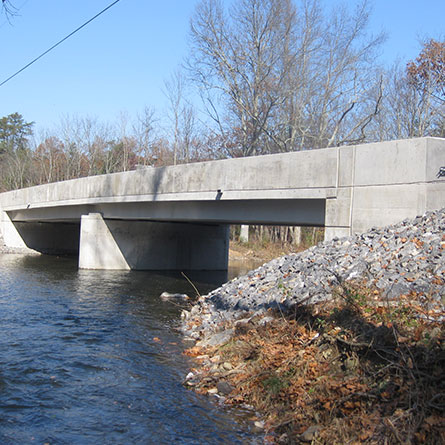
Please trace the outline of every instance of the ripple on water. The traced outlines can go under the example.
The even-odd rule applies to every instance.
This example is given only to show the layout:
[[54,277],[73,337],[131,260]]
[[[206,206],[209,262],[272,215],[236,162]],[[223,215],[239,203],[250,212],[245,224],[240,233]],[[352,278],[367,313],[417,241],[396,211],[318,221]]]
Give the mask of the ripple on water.
[[[44,443],[71,444],[171,443],[194,444],[256,443],[257,439],[244,424],[236,421],[236,414],[219,409],[207,399],[185,390],[180,383],[190,364],[182,353],[181,339],[174,328],[178,324],[180,308],[159,300],[158,296],[165,290],[178,293],[190,292],[188,283],[179,275],[138,272],[116,272],[78,271],[75,262],[67,259],[0,255],[0,310],[2,314],[0,334],[0,444]],[[202,285],[202,293],[211,287]]]

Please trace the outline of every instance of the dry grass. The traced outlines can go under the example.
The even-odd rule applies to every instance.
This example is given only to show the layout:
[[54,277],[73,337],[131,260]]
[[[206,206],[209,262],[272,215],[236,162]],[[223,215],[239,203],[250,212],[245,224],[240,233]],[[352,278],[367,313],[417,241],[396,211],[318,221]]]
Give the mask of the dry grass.
[[222,347],[204,350],[191,349],[189,355],[208,354],[212,366],[203,367],[203,378],[196,389],[205,394],[219,380],[227,381],[234,388],[224,402],[231,405],[242,404],[251,405],[264,416],[268,441],[275,443],[297,443],[305,441],[317,444],[432,444],[445,443],[444,327],[440,320],[442,306],[416,294],[403,296],[396,302],[386,301],[380,293],[361,284],[343,284],[337,291],[337,298],[329,303],[310,307],[295,307],[293,313],[285,316],[276,313],[273,322],[261,325],[258,318],[238,327],[234,338]]
[[256,260],[266,262],[284,255],[301,251],[305,249],[302,245],[301,247],[287,244],[267,242],[259,243],[242,243],[234,241],[230,241],[229,257],[230,259],[239,260]]

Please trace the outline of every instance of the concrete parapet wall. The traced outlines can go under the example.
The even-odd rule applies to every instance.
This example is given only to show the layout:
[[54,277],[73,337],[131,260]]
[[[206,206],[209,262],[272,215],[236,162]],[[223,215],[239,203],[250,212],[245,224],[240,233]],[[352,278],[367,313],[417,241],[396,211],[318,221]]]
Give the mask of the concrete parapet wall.
[[0,194],[0,201],[6,211],[11,210],[57,206],[82,205],[90,205],[99,203],[132,202],[186,201],[280,199],[324,199],[335,194],[337,175],[337,156],[335,148],[322,150],[288,153],[245,158],[230,159],[156,168],[147,168],[134,171],[89,177],[32,187]]

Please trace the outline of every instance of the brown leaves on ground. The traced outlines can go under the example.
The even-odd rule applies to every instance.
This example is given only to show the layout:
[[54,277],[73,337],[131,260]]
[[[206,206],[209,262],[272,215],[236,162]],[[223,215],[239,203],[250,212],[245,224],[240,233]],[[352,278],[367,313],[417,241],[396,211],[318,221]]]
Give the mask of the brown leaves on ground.
[[[444,367],[445,363],[443,313],[434,300],[412,294],[404,296],[397,302],[384,301],[379,292],[362,286],[348,284],[339,289],[338,298],[330,303],[311,307],[296,307],[292,316],[277,315],[273,321],[261,326],[260,319],[254,318],[226,345],[204,351],[195,347],[188,353],[193,356],[207,353],[214,365],[204,375],[199,387],[200,392],[206,393],[207,387],[214,386],[215,380],[223,378],[235,389],[227,397],[225,403],[235,405],[242,404],[251,405],[264,416],[268,438],[277,443],[300,443],[308,440],[304,434],[311,427],[314,432],[308,441],[317,444],[370,443],[403,444],[445,443],[445,390]],[[222,372],[218,365],[230,363],[234,371]]]

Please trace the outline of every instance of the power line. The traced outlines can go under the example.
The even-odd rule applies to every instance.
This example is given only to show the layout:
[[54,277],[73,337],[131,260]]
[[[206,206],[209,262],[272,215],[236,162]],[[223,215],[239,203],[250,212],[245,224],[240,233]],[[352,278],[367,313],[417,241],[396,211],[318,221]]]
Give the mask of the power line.
[[55,44],[50,48],[41,54],[26,65],[2,82],[0,83],[0,87],[2,86],[22,72],[37,61],[54,49],[73,35],[79,31],[90,23],[113,6],[121,0],[116,0],[93,17],[72,32]]

